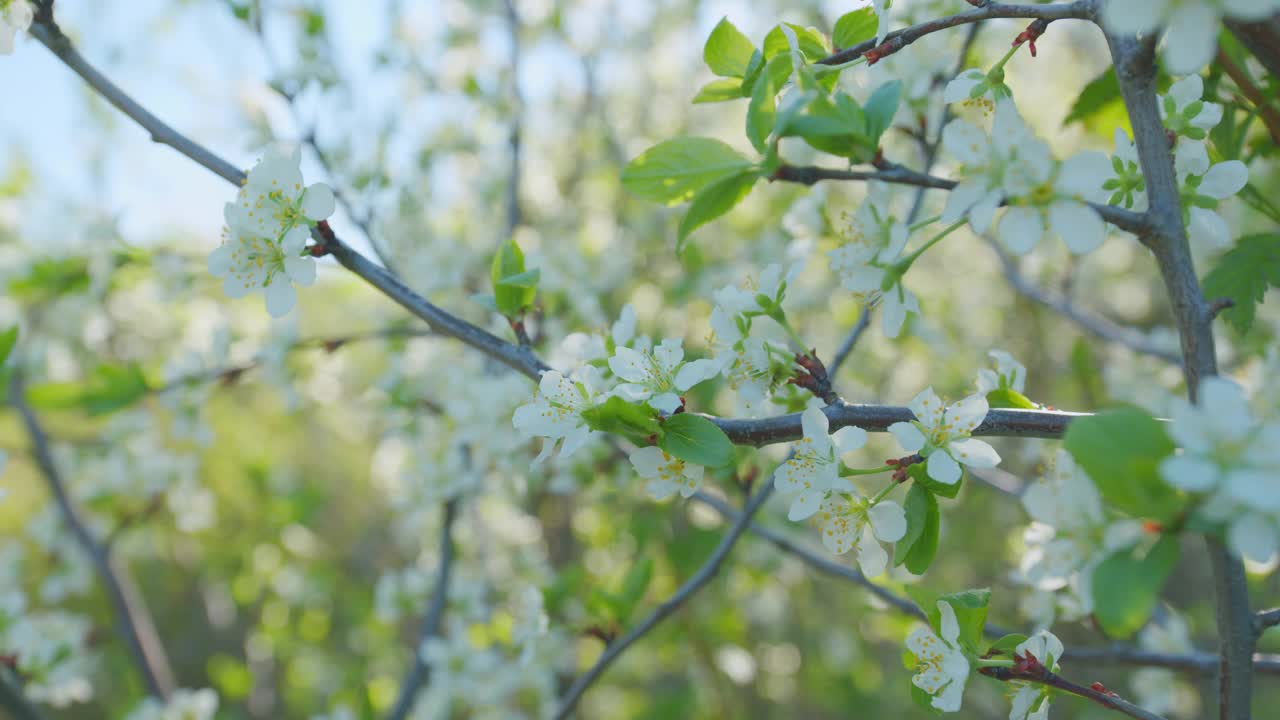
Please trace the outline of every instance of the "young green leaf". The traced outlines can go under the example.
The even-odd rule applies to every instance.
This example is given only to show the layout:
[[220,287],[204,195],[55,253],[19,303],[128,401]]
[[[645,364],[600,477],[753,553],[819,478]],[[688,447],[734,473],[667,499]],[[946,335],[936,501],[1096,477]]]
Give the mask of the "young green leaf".
[[1037,405],[1024,395],[1010,388],[1000,388],[987,393],[986,397],[990,408],[1038,409]]
[[1225,297],[1231,299],[1235,304],[1223,313],[1224,319],[1242,333],[1248,333],[1252,326],[1256,315],[1256,306],[1263,302],[1267,289],[1280,287],[1280,233],[1268,233],[1240,237],[1235,247],[1224,254],[1213,269],[1204,277],[1204,295],[1210,299]]
[[746,77],[755,48],[749,39],[744,35],[725,17],[715,27],[704,45],[703,55],[704,61],[714,74],[722,77],[741,78]]
[[695,104],[723,102],[742,98],[742,81],[730,78],[722,78],[710,82],[702,87],[692,101]]
[[836,22],[832,36],[832,44],[839,49],[844,49],[852,47],[874,38],[878,27],[878,18],[874,9],[870,7],[865,7],[842,15]]
[[788,55],[771,59],[756,82],[748,108],[746,123],[746,134],[758,152],[765,153],[767,148],[767,141],[775,126],[776,104],[776,96],[790,74],[793,66]]
[[698,228],[728,212],[750,193],[759,176],[755,171],[747,171],[721,179],[700,191],[694,198],[688,210],[680,223],[678,237],[678,248],[682,247],[689,234]]
[[1013,655],[1018,645],[1024,642],[1028,639],[1026,635],[1014,633],[1002,636],[989,647],[989,652],[1007,655]]
[[658,412],[646,403],[630,403],[617,396],[611,396],[605,402],[583,411],[581,416],[591,429],[622,436],[639,444],[647,444],[652,436],[662,434],[663,430],[658,420]]
[[491,264],[491,279],[493,286],[495,303],[502,314],[510,318],[519,317],[535,298],[538,270],[526,271],[523,253],[514,240],[509,240],[500,247]]
[[919,485],[913,483],[903,504],[906,523],[906,530],[904,536],[895,544],[895,566],[901,565],[905,561],[908,554],[923,533],[929,517],[931,500],[935,509],[937,504],[928,491]]
[[728,465],[733,456],[733,444],[720,428],[705,417],[688,413],[680,413],[667,418],[662,422],[663,436],[658,443],[659,447],[673,456],[691,463],[713,468]]
[[1070,423],[1064,439],[1064,446],[1094,481],[1105,499],[1116,508],[1136,517],[1170,521],[1180,513],[1184,504],[1182,496],[1159,477],[1158,466],[1161,460],[1173,453],[1175,447],[1163,424],[1145,411],[1133,406],[1104,411],[1089,417],[1080,418]]
[[27,393],[30,403],[38,409],[79,409],[91,415],[108,414],[130,406],[145,397],[150,388],[145,375],[137,365],[99,365],[85,382],[53,382],[30,386]]
[[897,112],[900,100],[902,85],[900,81],[895,80],[879,86],[872,94],[862,108],[866,118],[866,126],[865,135],[870,139],[872,146],[877,146],[882,135],[891,125],[894,117]]
[[[804,59],[811,63],[828,56],[831,50],[826,38],[821,32],[814,28],[807,28],[791,23],[785,23],[786,27],[795,34],[800,51]],[[766,60],[771,60],[781,55],[785,57],[790,55],[790,44],[782,28],[783,24],[778,24],[766,36],[763,46],[763,53]]]
[[652,578],[653,570],[653,558],[646,557],[643,561],[632,565],[624,578],[622,586],[616,597],[618,601],[617,608],[618,613],[617,622],[625,623],[643,598]]
[[959,639],[962,644],[975,651],[980,647],[991,594],[989,589],[983,588],[949,593],[937,599],[949,603],[955,612],[960,632]]
[[1176,536],[1166,535],[1152,546],[1140,544],[1136,548],[1115,553],[1104,559],[1094,570],[1092,580],[1092,593],[1095,617],[1102,630],[1112,637],[1128,637],[1143,627],[1157,604],[1162,589],[1178,560],[1179,552]]
[[1080,93],[1063,122],[1064,126],[1077,122],[1083,122],[1101,112],[1110,104],[1122,102],[1119,84],[1114,67],[1109,68],[1089,82]]
[[894,562],[904,565],[909,572],[916,575],[923,575],[931,564],[937,552],[940,530],[940,516],[938,504],[935,495],[927,490],[916,496],[923,499],[915,501],[924,505],[924,518],[918,534],[907,551]]
[[707,138],[685,137],[666,141],[647,150],[629,163],[622,173],[622,181],[625,188],[634,194],[652,201],[673,205],[688,201],[701,189],[725,177],[737,174],[751,167],[752,163],[727,144],[717,140]]
[[14,326],[9,329],[0,333],[0,366],[4,365],[6,361],[17,341],[19,329],[18,326]]

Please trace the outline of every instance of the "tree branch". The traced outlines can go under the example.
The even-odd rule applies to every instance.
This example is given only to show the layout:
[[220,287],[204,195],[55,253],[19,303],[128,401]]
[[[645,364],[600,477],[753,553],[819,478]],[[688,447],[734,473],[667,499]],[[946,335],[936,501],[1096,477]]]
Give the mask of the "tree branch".
[[[1102,706],[1140,720],[1167,720],[1162,716],[1158,715],[1125,700],[1115,693],[1101,691],[1079,685],[1047,669],[1036,659],[1031,662],[1031,667],[1022,671],[1017,664],[1014,668],[996,667],[987,667],[979,670],[983,674],[1005,682],[1015,681],[1048,686],[1092,701]],[[1015,663],[1022,662],[1015,659]]]
[[440,543],[441,551],[435,586],[424,617],[418,640],[414,647],[413,662],[401,685],[396,701],[387,716],[388,720],[403,720],[413,708],[418,692],[429,682],[430,672],[422,653],[423,647],[427,641],[439,635],[447,599],[455,550],[452,533],[458,512],[458,498],[453,498],[444,503]]
[[[983,435],[1055,439],[1060,438],[1071,420],[1090,414],[1040,410],[992,409],[972,435]],[[802,436],[799,412],[785,415],[756,419],[728,419],[708,416],[734,443],[761,446],[796,440]],[[852,424],[871,432],[886,432],[891,424],[916,420],[910,408],[898,406],[853,404],[841,401],[823,408],[829,420],[832,431]]]
[[1225,24],[1241,43],[1252,52],[1257,59],[1273,76],[1280,78],[1280,13],[1267,19],[1255,22],[1246,22],[1225,18]]
[[[313,231],[338,262],[442,334],[455,338],[535,380],[549,368],[528,349],[511,344],[472,324],[445,311],[424,299],[402,283],[390,272],[356,252],[331,233]],[[144,108],[84,59],[52,20],[34,23],[29,31],[110,103],[150,133],[153,140],[171,147],[239,188],[245,179],[245,173],[197,143],[177,132]]]
[[[1179,331],[1184,361],[1183,369],[1191,399],[1195,400],[1200,379],[1217,374],[1211,313],[1200,289],[1182,219],[1180,194],[1173,161],[1158,107],[1154,56],[1157,37],[1153,34],[1142,38],[1106,34],[1145,178],[1149,202],[1147,214],[1149,233],[1145,241],[1155,257],[1168,292]],[[1210,559],[1214,570],[1220,663],[1219,678],[1219,717],[1223,720],[1245,720],[1249,719],[1252,689],[1252,659],[1255,637],[1243,562],[1216,539],[1208,539]]]
[[1100,315],[1093,315],[1075,306],[1069,298],[1055,295],[1036,286],[1023,276],[1012,258],[993,241],[988,240],[1001,262],[1006,280],[1015,291],[1027,298],[1061,315],[1096,337],[1128,348],[1136,352],[1154,357],[1175,364],[1181,364],[1181,356],[1161,348],[1141,337],[1134,330],[1119,325]]
[[830,364],[827,368],[828,377],[833,383],[837,372],[850,356],[855,346],[870,325],[871,308],[869,304],[861,313],[857,322],[836,351]]
[[895,52],[927,35],[954,27],[996,18],[1011,18],[1052,20],[1065,19],[1092,19],[1092,0],[1084,0],[1044,5],[1032,5],[994,2],[987,0],[969,0],[971,4],[982,3],[979,7],[957,14],[925,22],[888,33],[878,45],[874,39],[838,51],[818,61],[819,64],[838,65],[857,59],[873,49],[886,46],[891,52]]
[[13,369],[8,388],[8,401],[19,413],[29,436],[36,461],[64,521],[80,548],[88,557],[113,609],[118,631],[126,643],[150,695],[167,699],[174,687],[173,675],[153,620],[141,595],[123,568],[117,565],[107,548],[97,539],[76,507],[54,460],[47,435],[26,399],[19,370]]
[[[932,189],[951,190],[957,185],[956,181],[915,171],[893,163],[883,163],[875,170],[846,170],[814,166],[801,166],[781,165],[769,179],[809,185],[825,180],[844,181],[876,181]],[[1104,220],[1120,229],[1141,237],[1147,234],[1146,219],[1144,215],[1110,205],[1089,202],[1089,206]]]
[[1280,625],[1280,608],[1275,608],[1258,612],[1254,618],[1254,627],[1255,635],[1260,636],[1268,629],[1275,626]]
[[621,654],[679,608],[716,576],[733,547],[751,522],[752,518],[773,492],[774,486],[771,478],[749,500],[737,521],[733,523],[709,558],[697,572],[691,577],[669,598],[663,602],[648,616],[624,635],[609,644],[593,666],[586,672],[577,678],[562,699],[554,717],[558,720],[563,720],[571,714],[585,692]]
[[6,711],[13,720],[44,720],[43,715],[26,697],[16,676],[10,669],[0,664],[0,708]]

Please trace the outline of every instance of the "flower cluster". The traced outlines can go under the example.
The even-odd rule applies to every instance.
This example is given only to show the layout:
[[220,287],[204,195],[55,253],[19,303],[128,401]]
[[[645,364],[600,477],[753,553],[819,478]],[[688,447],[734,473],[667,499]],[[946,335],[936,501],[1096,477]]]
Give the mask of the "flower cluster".
[[1195,404],[1179,399],[1174,401],[1170,434],[1182,449],[1181,453],[1166,459],[1159,466],[1166,483],[1202,498],[1196,512],[1199,517],[1224,529],[1230,546],[1245,557],[1261,562],[1271,559],[1280,547],[1280,422],[1257,422],[1240,387],[1231,381],[1216,376],[1201,380]]
[[1074,620],[1092,613],[1091,579],[1094,567],[1109,554],[1132,546],[1144,535],[1140,521],[1128,519],[1113,520],[1105,511],[1096,485],[1065,449],[1059,449],[1046,474],[1028,486],[1022,497],[1023,507],[1034,522],[1024,532],[1025,553],[1013,580],[1031,589],[1022,604],[1023,612],[1038,626],[1048,626],[1057,619]]
[[950,485],[958,482],[962,474],[961,465],[976,468],[993,468],[1001,461],[998,453],[986,442],[971,438],[971,434],[984,420],[989,408],[986,398],[982,395],[972,395],[951,406],[946,406],[930,386],[917,395],[908,405],[916,417],[915,421],[894,423],[889,430],[906,452],[917,453],[926,459],[928,476],[939,482]]
[[915,628],[906,640],[906,647],[915,657],[917,670],[911,682],[931,697],[931,705],[941,712],[955,712],[960,709],[971,666],[968,658],[959,643],[960,630],[954,608],[948,602],[940,600],[935,604],[940,614],[939,631],[926,627]]
[[289,154],[273,149],[250,171],[235,201],[226,205],[223,216],[226,222],[222,244],[210,254],[208,264],[210,274],[223,279],[223,290],[229,297],[238,298],[256,290],[264,292],[268,312],[274,317],[282,317],[297,303],[294,285],[307,286],[314,282],[316,274],[315,260],[304,249],[311,225],[330,216],[336,207],[332,189],[321,183],[304,186],[300,167],[300,152],[296,149]]
[[681,339],[666,339],[650,351],[636,350],[620,345],[608,362],[610,368],[617,377],[625,381],[614,388],[612,393],[630,402],[648,401],[652,407],[666,413],[673,413],[684,404],[680,396],[692,387],[719,374],[723,364],[708,358],[685,363]]
[[982,234],[990,227],[997,208],[1003,203],[1011,205],[997,228],[1000,239],[1011,251],[1021,254],[1028,252],[1045,236],[1058,235],[1073,253],[1086,253],[1098,247],[1105,239],[1105,222],[1085,203],[1103,200],[1102,179],[1107,176],[1108,160],[1102,153],[1083,152],[1061,162],[1053,158],[1047,144],[1028,129],[1011,100],[998,102],[990,135],[965,120],[954,120],[943,129],[943,146],[963,164],[963,178],[949,196],[941,219],[948,224],[966,216],[973,231]]
[[869,185],[867,195],[849,223],[845,242],[828,253],[831,269],[839,276],[842,286],[862,302],[880,302],[884,334],[891,339],[898,336],[908,314],[919,313],[920,307],[916,296],[904,288],[901,282],[902,270],[896,266],[911,234],[907,225],[892,214],[891,195],[886,184],[872,181]]
[[1026,380],[1026,368],[1009,353],[1001,350],[991,350],[988,354],[996,363],[996,369],[983,368],[978,371],[977,382],[977,390],[979,394],[985,395],[998,390],[1010,390],[1020,393],[1024,392]]
[[34,10],[29,0],[0,0],[0,55],[11,54],[14,50],[15,34],[28,30],[34,18]]
[[212,720],[216,714],[219,703],[217,692],[208,688],[193,690],[183,688],[174,691],[170,697],[165,700],[148,698],[126,716],[125,720]]

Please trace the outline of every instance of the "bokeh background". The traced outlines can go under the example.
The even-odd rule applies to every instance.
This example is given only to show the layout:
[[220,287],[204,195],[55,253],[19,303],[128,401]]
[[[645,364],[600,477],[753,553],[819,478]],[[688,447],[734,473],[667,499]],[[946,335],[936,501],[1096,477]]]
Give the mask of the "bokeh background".
[[[418,707],[419,718],[539,717],[602,646],[590,633],[641,616],[699,567],[726,525],[703,504],[651,501],[628,463],[602,443],[574,458],[530,467],[538,448],[511,428],[511,410],[532,396],[532,384],[424,327],[329,260],[290,316],[272,322],[258,300],[229,301],[204,269],[232,193],[220,179],[144,136],[30,37],[0,67],[0,325],[22,325],[17,356],[74,495],[144,593],[181,687],[217,690],[220,718],[376,717],[390,707],[409,661],[438,560],[442,501],[459,496],[458,558],[439,652],[446,656]],[[683,338],[691,353],[705,354],[712,291],[775,264],[805,263],[786,307],[802,336],[828,358],[861,313],[825,263],[864,187],[766,185],[675,254],[679,209],[659,208],[622,191],[620,168],[649,145],[680,134],[715,136],[744,150],[744,104],[690,105],[709,74],[700,60],[703,40],[723,15],[757,41],[781,19],[825,30],[861,2],[533,1],[488,1],[269,2],[182,0],[105,3],[58,0],[57,18],[85,55],[164,120],[245,168],[273,141],[302,145],[306,178],[331,183],[345,200],[332,226],[360,250],[383,255],[414,290],[505,337],[506,325],[472,297],[488,291],[489,258],[511,236],[543,274],[533,335],[554,366],[571,357],[572,333],[601,333],[631,303],[645,335]],[[624,656],[583,700],[583,718],[923,718],[910,699],[902,640],[916,621],[749,535],[713,584]],[[1011,288],[996,248],[964,230],[917,263],[907,280],[925,309],[901,339],[887,340],[873,324],[835,381],[847,400],[903,404],[928,384],[953,400],[969,393],[990,348],[1010,351],[1028,367],[1027,396],[1057,408],[1084,411],[1129,401],[1161,414],[1184,388],[1176,365],[1096,337]],[[29,611],[59,612],[58,628],[83,628],[79,650],[48,683],[54,718],[125,718],[144,694],[88,564],[59,520],[15,412],[0,410],[0,446],[11,458],[0,484],[0,594],[21,589]],[[944,510],[940,556],[923,581],[898,569],[882,580],[892,587],[921,582],[938,591],[991,586],[993,622],[1025,629],[1024,589],[1012,580],[1028,519],[1016,496],[1057,448],[1051,441],[1003,441],[1003,471],[972,479]],[[1170,315],[1154,264],[1133,237],[1118,233],[1084,258],[1046,242],[1016,267],[1024,281],[1116,324],[1135,342],[1176,353]],[[1107,68],[1104,41],[1094,26],[1060,21],[1039,44],[1039,58],[1016,57],[1007,74],[1023,114],[1062,158],[1084,148],[1109,152],[1124,109],[1114,100],[1082,122],[1063,123],[1084,86]],[[926,155],[914,129],[936,134],[940,86],[955,70],[967,29],[932,35],[875,68],[845,72],[842,82],[859,98],[891,76],[904,78],[908,98],[884,144],[888,158],[922,169]],[[1209,571],[1200,543],[1188,542],[1166,598],[1200,650],[1215,647]],[[1205,717],[1211,676],[1138,677],[1125,667],[1084,666],[1078,678],[1133,692],[1176,693],[1175,718]],[[1223,365],[1246,386],[1269,373],[1258,350],[1273,345],[1280,315],[1269,303],[1248,340],[1221,331]],[[786,448],[769,448],[708,479],[706,491],[739,503],[742,477],[769,472]],[[985,67],[1002,55],[1022,24],[991,20],[974,37],[967,66]],[[542,590],[548,625],[529,658],[519,657],[527,588]],[[1002,686],[972,679],[963,717],[1006,717]],[[1250,140],[1252,184],[1277,188],[1273,148],[1262,132]],[[786,521],[785,501],[774,499],[759,520],[824,554],[813,529]],[[963,10],[962,0],[898,1],[895,23]],[[1237,236],[1274,225],[1239,201],[1224,210]],[[1070,648],[1109,642],[1085,622],[1054,626]],[[700,409],[732,413],[729,391],[713,384],[695,398]],[[1055,704],[1053,718],[1103,718],[1104,710],[1068,699]],[[1257,605],[1280,596],[1270,568],[1252,568]],[[1275,675],[1258,677],[1257,716],[1280,700]],[[902,454],[888,436],[872,437],[870,462]],[[648,575],[626,613],[609,600]],[[916,193],[903,189],[895,200],[905,213]],[[1221,249],[1196,247],[1203,268]],[[942,205],[937,192],[924,197],[926,215]],[[1260,648],[1280,651],[1275,633]]]

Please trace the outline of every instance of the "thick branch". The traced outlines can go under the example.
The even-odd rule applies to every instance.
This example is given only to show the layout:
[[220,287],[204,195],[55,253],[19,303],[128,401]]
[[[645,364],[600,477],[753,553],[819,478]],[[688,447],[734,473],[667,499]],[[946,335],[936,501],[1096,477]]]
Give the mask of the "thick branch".
[[[1180,335],[1188,391],[1193,402],[1201,379],[1217,373],[1211,313],[1199,286],[1182,217],[1179,186],[1159,110],[1156,87],[1155,36],[1141,38],[1108,34],[1107,38],[1130,121],[1146,183],[1149,202],[1148,218],[1150,231],[1146,241],[1156,259],[1170,299]],[[1255,637],[1243,562],[1219,541],[1209,539],[1210,558],[1214,571],[1220,660],[1219,683],[1219,717],[1223,720],[1248,720],[1252,691],[1252,659]]]
[[563,720],[571,714],[585,692],[621,654],[679,608],[716,576],[733,547],[751,522],[752,518],[773,492],[773,481],[769,480],[751,497],[737,521],[733,523],[709,558],[697,572],[691,577],[669,598],[663,602],[648,616],[624,635],[609,644],[593,666],[585,673],[577,678],[562,699],[555,716],[556,720]]
[[15,370],[11,376],[8,391],[9,402],[19,413],[31,441],[33,454],[65,524],[71,531],[78,545],[89,559],[99,580],[106,592],[115,617],[117,628],[132,655],[149,693],[156,697],[167,698],[174,688],[173,675],[153,620],[141,595],[124,570],[116,564],[108,550],[95,536],[73,501],[53,457],[48,437],[26,399],[19,372]]
[[455,550],[452,533],[458,510],[458,498],[453,498],[444,503],[440,545],[440,557],[434,589],[427,608],[417,642],[414,647],[413,662],[401,685],[397,699],[387,716],[388,720],[403,720],[412,709],[418,693],[428,682],[430,673],[422,653],[424,644],[439,635],[447,599]]
[[1272,609],[1259,612],[1255,615],[1254,622],[1254,628],[1255,634],[1259,636],[1270,628],[1275,626],[1280,625],[1280,608],[1274,608]]
[[[989,411],[983,423],[974,431],[973,435],[985,435],[1055,439],[1061,437],[1072,420],[1090,414],[1040,410],[994,409]],[[711,418],[729,437],[734,443],[761,446],[796,440],[802,436],[799,412],[785,415],[756,419],[739,419]],[[868,405],[841,402],[822,409],[829,419],[832,431],[852,424],[871,432],[885,432],[893,423],[913,421],[915,417],[909,408],[901,406]]]
[[[886,163],[876,170],[867,171],[857,170],[846,170],[813,166],[797,166],[783,165],[774,172],[770,179],[811,185],[824,180],[843,181],[877,181],[923,188],[950,190],[957,185],[956,181],[918,172],[896,164]],[[1148,233],[1144,215],[1110,205],[1090,202],[1089,206],[1104,220],[1121,229],[1141,237]]]
[[857,59],[875,47],[886,46],[895,52],[927,35],[954,27],[996,18],[1012,18],[1054,20],[1063,19],[1090,19],[1092,15],[1092,0],[1076,0],[1078,1],[1043,5],[1034,5],[992,2],[986,1],[982,6],[953,15],[925,22],[888,33],[878,46],[874,39],[839,51],[819,61],[820,64],[837,65]]

